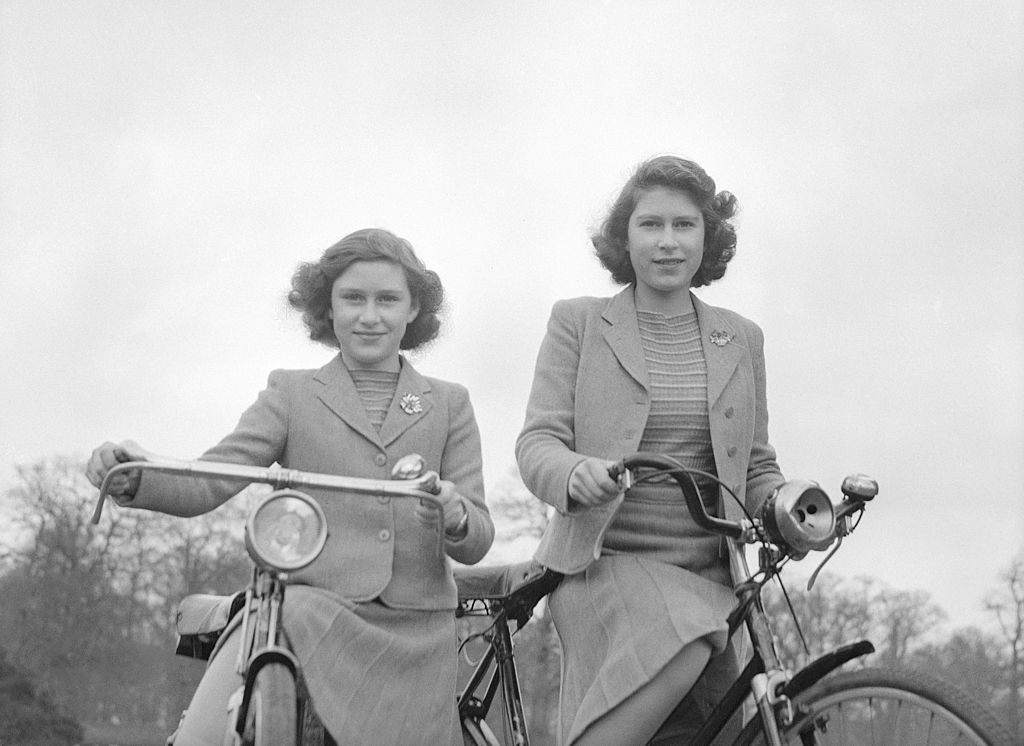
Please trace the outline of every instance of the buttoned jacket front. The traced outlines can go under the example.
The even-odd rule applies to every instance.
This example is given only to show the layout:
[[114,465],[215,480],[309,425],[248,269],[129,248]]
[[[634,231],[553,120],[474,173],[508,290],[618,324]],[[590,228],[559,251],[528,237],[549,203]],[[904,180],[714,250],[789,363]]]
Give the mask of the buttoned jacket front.
[[[574,467],[587,456],[615,460],[637,452],[650,412],[649,381],[640,338],[632,284],[611,298],[580,298],[556,302],[539,353],[525,423],[516,445],[518,467],[528,489],[556,509],[535,555],[539,562],[557,571],[576,574],[600,555],[603,537],[623,501],[623,496],[598,507],[569,506],[568,481]],[[752,510],[759,506],[784,479],[768,440],[762,331],[756,324],[729,310],[712,307],[693,297],[707,370],[707,389],[710,432],[718,477]],[[721,501],[726,517],[736,519],[743,513],[729,498]]]
[[[468,533],[460,542],[445,541],[446,555],[467,565],[481,560],[493,541],[493,525],[485,505],[479,432],[465,387],[421,375],[403,358],[396,393],[379,432],[372,425],[353,382],[339,355],[319,370],[276,370],[270,374],[267,387],[242,415],[234,431],[200,457],[205,460],[268,466],[276,463],[285,468],[373,479],[389,479],[394,462],[411,453],[421,454],[428,468],[454,483],[469,512]],[[326,588],[353,602],[378,598],[391,607],[418,609],[455,608],[457,595],[449,561],[437,553],[438,527],[423,527],[414,516],[416,499],[382,498],[313,490],[309,493],[321,504],[327,517],[330,535],[323,553],[311,566],[291,576],[291,581]],[[190,517],[214,509],[246,485],[235,482],[214,482],[146,473],[132,506]]]

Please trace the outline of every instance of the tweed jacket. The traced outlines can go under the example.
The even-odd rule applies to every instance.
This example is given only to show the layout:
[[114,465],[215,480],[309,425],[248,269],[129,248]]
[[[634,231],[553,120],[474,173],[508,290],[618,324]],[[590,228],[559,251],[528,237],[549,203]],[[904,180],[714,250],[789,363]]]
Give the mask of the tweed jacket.
[[[607,504],[590,508],[570,504],[567,490],[571,471],[586,456],[615,460],[637,452],[651,408],[648,378],[639,332],[632,284],[611,298],[578,298],[556,302],[539,353],[524,426],[515,446],[518,465],[527,489],[556,509],[536,552],[537,561],[557,571],[576,574],[600,556],[603,537],[624,499],[622,495]],[[758,507],[784,479],[768,440],[763,335],[758,325],[731,311],[707,305],[693,296],[707,369],[707,388],[710,431],[717,474],[752,509]],[[742,516],[738,506],[720,496],[727,517],[734,519]]]
[[[375,479],[388,479],[395,460],[416,452],[464,497],[469,515],[467,536],[458,541],[445,541],[446,554],[460,563],[473,564],[482,558],[493,542],[494,528],[484,501],[480,436],[466,389],[460,385],[422,376],[403,357],[395,396],[379,432],[372,425],[340,354],[318,370],[276,370],[270,374],[267,387],[242,415],[234,431],[200,457],[206,460],[266,466],[276,463],[285,468]],[[423,527],[414,516],[416,500],[383,498],[310,490],[326,512],[329,539],[321,556],[310,566],[291,575],[291,582],[321,586],[355,602],[379,599],[391,607],[412,609],[454,609],[457,596],[449,560],[437,556],[437,527]],[[132,506],[192,517],[216,508],[246,485],[237,481],[208,481],[145,472]],[[406,393],[419,397],[423,411],[408,413],[398,403]]]

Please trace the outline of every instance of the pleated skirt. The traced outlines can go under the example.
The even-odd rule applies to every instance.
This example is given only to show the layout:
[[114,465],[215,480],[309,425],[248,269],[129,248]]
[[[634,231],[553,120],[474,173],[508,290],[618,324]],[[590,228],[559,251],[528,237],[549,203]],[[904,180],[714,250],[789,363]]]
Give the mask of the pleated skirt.
[[308,586],[289,586],[283,622],[290,646],[299,660],[314,707],[323,724],[339,744],[378,744],[382,746],[413,746],[462,744],[455,704],[457,662],[455,618],[452,610],[429,611],[394,609],[377,602],[354,603],[328,591]]
[[550,598],[551,615],[562,646],[562,671],[559,743],[569,746],[596,720],[617,706],[659,673],[687,644],[699,639],[706,639],[713,648],[713,667],[725,669],[711,689],[723,691],[736,670],[735,660],[727,656],[727,617],[736,602],[730,588],[677,566],[633,554],[614,554],[601,557],[579,574],[566,577]]

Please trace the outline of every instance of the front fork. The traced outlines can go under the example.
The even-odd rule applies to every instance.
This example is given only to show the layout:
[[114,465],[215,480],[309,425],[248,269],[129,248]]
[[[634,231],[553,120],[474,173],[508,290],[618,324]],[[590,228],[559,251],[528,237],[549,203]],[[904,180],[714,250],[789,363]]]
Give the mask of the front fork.
[[225,746],[240,746],[255,676],[263,666],[272,662],[283,662],[295,676],[299,667],[294,655],[282,644],[280,622],[286,584],[280,578],[254,566],[252,579],[247,589],[240,631],[241,641],[235,667],[236,672],[244,682],[229,698],[227,709],[227,731],[225,737]]
[[[782,746],[779,727],[787,728],[797,715],[792,699],[826,675],[848,661],[874,651],[873,644],[864,640],[838,648],[816,659],[792,676],[784,670],[778,656],[759,594],[749,609],[746,621],[752,644],[763,660],[764,672],[753,676],[750,686],[762,723],[766,743],[770,746]],[[730,566],[733,578],[750,579],[750,574],[743,546],[740,542],[729,541]],[[809,734],[808,744],[816,743],[813,734]]]
[[[753,601],[747,613],[746,622],[752,645],[763,661],[764,672],[754,675],[750,685],[755,704],[764,727],[764,734],[767,746],[782,746],[778,725],[780,719],[785,725],[792,721],[793,713],[791,700],[783,692],[788,677],[779,660],[773,639],[759,595]],[[748,581],[751,577],[743,543],[729,540],[728,545],[731,575],[736,580]]]

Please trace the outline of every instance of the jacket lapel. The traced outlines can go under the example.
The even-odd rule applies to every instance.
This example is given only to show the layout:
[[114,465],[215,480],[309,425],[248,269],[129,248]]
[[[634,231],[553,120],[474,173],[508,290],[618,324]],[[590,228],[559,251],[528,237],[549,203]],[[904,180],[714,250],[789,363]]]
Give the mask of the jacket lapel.
[[403,358],[395,394],[380,431],[380,440],[386,448],[413,425],[426,416],[433,406],[430,383],[421,375]]
[[323,388],[318,397],[326,406],[354,430],[375,444],[381,443],[381,438],[371,423],[353,382],[339,354],[324,366],[314,375],[314,379],[323,384]]
[[735,328],[713,308],[699,300],[696,296],[692,296],[701,336],[701,342],[707,368],[707,389],[709,410],[719,398],[738,366],[743,354],[743,346]]
[[647,368],[639,335],[637,316],[633,292],[633,285],[629,285],[612,298],[602,314],[602,318],[611,325],[604,331],[605,339],[622,367],[641,385],[646,389],[648,388]]

